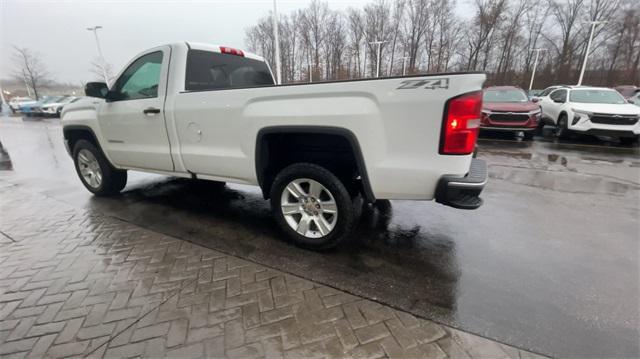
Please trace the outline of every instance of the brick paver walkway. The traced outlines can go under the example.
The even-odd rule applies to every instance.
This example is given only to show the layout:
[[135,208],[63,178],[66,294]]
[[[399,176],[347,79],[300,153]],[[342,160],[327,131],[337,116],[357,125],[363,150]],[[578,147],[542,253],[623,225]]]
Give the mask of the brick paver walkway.
[[352,295],[247,261],[177,239],[156,233],[110,217],[77,209],[43,195],[25,192],[16,186],[0,180],[0,357],[60,357],[77,356],[106,357],[228,357],[232,358],[281,357],[293,358],[352,357],[512,358],[531,357],[535,355],[428,321]]

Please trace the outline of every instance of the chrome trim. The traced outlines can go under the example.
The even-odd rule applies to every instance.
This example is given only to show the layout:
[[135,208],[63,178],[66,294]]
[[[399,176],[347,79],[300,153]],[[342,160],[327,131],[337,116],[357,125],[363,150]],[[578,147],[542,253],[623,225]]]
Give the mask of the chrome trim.
[[526,112],[510,111],[500,111],[482,110],[481,112],[488,115],[495,114],[516,115],[529,115],[529,116],[541,113],[540,109],[531,111]]

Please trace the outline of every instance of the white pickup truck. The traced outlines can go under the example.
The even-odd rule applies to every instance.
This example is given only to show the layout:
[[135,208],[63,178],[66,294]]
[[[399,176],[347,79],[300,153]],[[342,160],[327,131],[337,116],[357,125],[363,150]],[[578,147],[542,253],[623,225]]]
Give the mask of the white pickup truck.
[[180,177],[260,186],[265,199],[270,199],[275,220],[296,244],[313,249],[332,248],[349,235],[357,216],[354,199],[360,196],[367,202],[385,199],[435,200],[440,203],[462,209],[476,209],[483,203],[479,196],[487,180],[486,163],[473,157],[480,119],[484,73],[458,73],[282,85],[275,85],[270,68],[263,58],[237,49],[194,43],[176,43],[144,51],[127,65],[109,89],[105,83],[87,83],[85,90],[90,99],[65,107],[62,116],[64,139],[81,181],[88,190],[97,195],[111,195],[119,192],[126,186],[127,170],[144,171]]

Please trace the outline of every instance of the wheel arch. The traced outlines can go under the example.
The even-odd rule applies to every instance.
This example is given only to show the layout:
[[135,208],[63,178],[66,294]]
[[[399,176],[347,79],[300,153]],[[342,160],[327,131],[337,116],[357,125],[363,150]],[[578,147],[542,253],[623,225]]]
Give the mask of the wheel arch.
[[562,116],[566,116],[568,120],[568,114],[566,110],[562,110],[559,114],[557,119],[556,124],[560,122],[559,121]]
[[83,139],[88,141],[95,145],[99,151],[103,154],[108,161],[111,166],[114,167],[112,161],[106,153],[102,148],[99,140],[92,128],[90,126],[82,125],[67,125],[63,127],[63,135],[68,147],[70,155],[73,155],[74,148],[77,141]]
[[335,136],[344,139],[349,145],[361,182],[362,192],[367,201],[372,202],[376,200],[370,183],[366,166],[358,140],[354,133],[346,128],[327,126],[290,126],[272,126],[263,128],[258,131],[255,144],[255,165],[256,177],[265,199],[269,198],[270,189],[273,182],[273,176],[268,174],[269,164],[272,159],[269,158],[268,138],[273,135],[289,135],[293,134],[312,135],[322,135]]

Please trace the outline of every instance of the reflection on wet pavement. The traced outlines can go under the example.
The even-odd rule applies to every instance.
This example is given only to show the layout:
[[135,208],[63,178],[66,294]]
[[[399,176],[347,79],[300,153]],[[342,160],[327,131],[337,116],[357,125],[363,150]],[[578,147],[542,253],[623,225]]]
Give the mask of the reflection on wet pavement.
[[122,196],[111,198],[91,197],[80,184],[61,142],[61,130],[52,123],[1,123],[0,139],[13,160],[14,171],[1,173],[0,178],[77,206],[86,207],[157,231],[264,264],[491,338],[553,356],[638,357],[639,296],[638,255],[638,226],[640,191],[637,148],[584,146],[541,141],[505,141],[493,139],[480,140],[478,156],[489,161],[491,179],[484,194],[485,205],[477,211],[460,211],[430,202],[384,201],[362,207],[362,217],[352,241],[337,250],[321,253],[305,251],[286,242],[271,219],[269,207],[257,188],[237,185],[217,186],[212,183],[133,173]]
[[8,153],[3,146],[1,140],[0,143],[0,170],[13,170],[11,159]]

